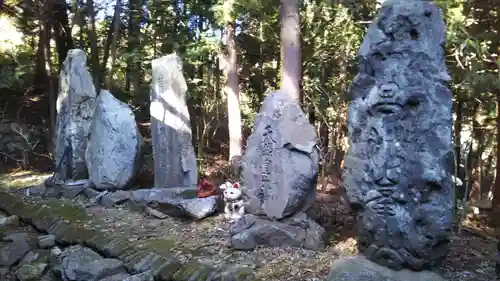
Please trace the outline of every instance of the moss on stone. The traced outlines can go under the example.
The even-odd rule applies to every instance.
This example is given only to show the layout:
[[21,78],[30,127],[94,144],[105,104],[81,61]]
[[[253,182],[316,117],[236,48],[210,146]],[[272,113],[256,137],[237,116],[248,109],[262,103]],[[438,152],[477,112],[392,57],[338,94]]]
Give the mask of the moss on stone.
[[181,263],[177,261],[172,261],[174,262],[169,263],[162,267],[159,273],[155,276],[158,280],[163,281],[172,281],[173,279],[174,274],[181,269],[182,265]]
[[45,204],[25,202],[13,194],[0,190],[0,209],[11,215],[17,215],[25,222],[32,224],[40,230],[55,235],[57,243],[68,244],[82,244],[109,257],[118,258],[123,261],[126,268],[130,271],[148,268],[152,270],[157,280],[170,281],[204,281],[219,276],[224,280],[224,274],[230,280],[254,280],[254,275],[245,270],[230,272],[219,271],[214,267],[194,261],[184,264],[179,261],[173,253],[173,249],[196,255],[200,252],[185,246],[180,246],[178,240],[174,237],[169,237],[162,239],[143,240],[137,243],[130,243],[127,238],[114,236],[97,229],[87,229],[80,226],[79,222],[88,220],[88,216],[84,209],[78,207],[66,205],[55,200],[51,200]]
[[168,257],[162,256],[161,257],[161,258],[154,263],[152,264],[151,269],[150,269],[155,277],[159,276],[164,268],[173,264],[177,264],[178,262],[177,258],[176,257],[172,255],[173,256],[166,256]]
[[44,203],[50,207],[50,211],[55,215],[60,216],[65,219],[74,222],[80,222],[87,221],[91,218],[89,216],[83,208],[75,206],[67,205],[55,199]]
[[178,242],[173,239],[168,238],[166,239],[158,239],[144,240],[139,242],[138,247],[144,249],[161,252],[165,252],[165,251],[169,252],[176,246]]
[[107,256],[113,257],[117,257],[121,255],[127,249],[133,247],[132,244],[125,239],[120,237],[117,237],[114,239],[102,249],[103,253]]
[[216,271],[215,269],[207,265],[202,264],[197,262],[191,262],[183,265],[173,276],[173,281],[183,281],[187,280],[198,281],[204,281]]

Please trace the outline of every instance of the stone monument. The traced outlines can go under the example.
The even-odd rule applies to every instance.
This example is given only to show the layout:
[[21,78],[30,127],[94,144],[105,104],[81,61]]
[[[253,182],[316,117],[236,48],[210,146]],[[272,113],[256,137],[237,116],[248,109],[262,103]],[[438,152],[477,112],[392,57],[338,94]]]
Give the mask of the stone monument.
[[391,0],[384,3],[377,18],[371,23],[359,52],[359,72],[352,84],[350,91],[350,103],[348,113],[349,150],[344,159],[344,183],[351,205],[358,213],[358,247],[361,253],[371,261],[394,270],[405,268],[418,271],[438,263],[447,254],[452,224],[452,169],[453,161],[452,138],[452,94],[445,84],[449,79],[444,59],[445,27],[441,10],[431,3],[423,0]]
[[96,97],[96,91],[90,74],[87,69],[86,64],[87,58],[83,50],[77,49],[71,49],[68,53],[63,65],[60,75],[60,82],[56,108],[57,112],[55,139],[55,159],[56,165],[61,167],[56,172],[55,179],[64,181],[69,180],[78,180],[87,178],[87,171],[85,161],[85,154],[91,121],[94,110],[94,105]]
[[258,244],[276,246],[284,244],[312,249],[319,249],[324,247],[324,229],[304,214],[316,200],[316,184],[319,167],[319,157],[316,145],[316,133],[314,128],[309,122],[297,103],[286,92],[278,91],[267,96],[255,120],[253,130],[247,142],[247,147],[242,160],[242,182],[241,186],[247,214],[231,227],[231,242],[233,247],[237,249],[254,249]]
[[182,59],[176,54],[172,54],[152,60],[152,75],[151,98],[150,112],[151,116],[151,128],[154,162],[155,187],[159,188],[185,186],[191,186],[195,187],[197,183],[197,168],[196,159],[192,142],[192,137],[189,112],[186,103],[186,98],[187,86],[182,71]]
[[92,120],[90,131],[90,135],[86,152],[86,161],[90,180],[96,189],[125,189],[132,183],[140,169],[142,162],[142,149],[143,141],[137,126],[134,113],[128,105],[115,98],[108,90],[101,90],[100,94],[96,101],[96,108]]

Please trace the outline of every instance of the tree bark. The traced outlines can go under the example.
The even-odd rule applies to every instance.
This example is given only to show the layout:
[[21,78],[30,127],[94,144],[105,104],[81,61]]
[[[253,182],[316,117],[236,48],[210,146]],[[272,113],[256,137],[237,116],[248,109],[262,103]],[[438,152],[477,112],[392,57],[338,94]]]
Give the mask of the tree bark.
[[66,57],[69,50],[74,48],[73,40],[71,34],[71,29],[69,25],[68,13],[67,12],[68,8],[68,4],[63,0],[56,0],[54,6],[52,13],[52,23],[54,31],[56,45],[56,49],[58,56],[58,71],[61,71],[63,63]]
[[497,109],[496,128],[497,132],[496,133],[496,143],[497,141],[496,150],[496,173],[495,182],[493,186],[493,192],[492,209],[496,211],[500,211],[500,92],[498,92],[497,95]]
[[225,64],[225,68],[227,79],[227,104],[228,116],[229,138],[229,160],[231,160],[233,156],[238,156],[242,154],[242,147],[241,149],[242,141],[241,116],[239,102],[239,87],[237,67],[237,53],[235,41],[234,39],[235,27],[234,23],[230,23],[226,25],[224,42],[226,46],[227,54],[227,63]]
[[[140,36],[141,4],[140,6],[141,1],[137,0],[129,0],[129,24],[128,31],[129,29],[127,52],[129,56],[127,63],[127,89],[138,93],[140,87],[141,77],[140,69],[141,70],[141,58]],[[136,100],[139,101],[141,96],[135,96]]]
[[280,20],[281,22],[281,62],[281,83],[280,87],[290,95],[298,102],[300,101],[301,61],[300,38],[300,5],[299,0],[281,0]]
[[[87,29],[90,45],[90,57],[91,57],[90,61],[93,79],[95,82],[99,81],[100,66],[99,62],[98,49],[95,20],[94,1],[92,0],[87,0],[87,4],[86,9],[88,20],[87,25]],[[98,88],[96,93],[99,94]]]
[[114,70],[115,65],[117,56],[117,44],[120,34],[121,17],[120,19],[121,11],[121,0],[117,0],[116,3],[113,27],[113,34],[111,46],[111,61],[109,75],[107,81],[107,87],[110,88],[113,80]]
[[[114,69],[114,65],[116,60],[117,42],[120,35],[120,29],[121,17],[120,19],[121,11],[121,0],[116,0],[114,13],[111,25],[109,29],[104,52],[103,56],[103,60],[101,68],[101,72],[100,83],[106,81],[106,88],[111,89],[113,78]],[[108,75],[108,79],[105,80],[107,65],[110,53],[111,53],[111,59],[110,70]]]

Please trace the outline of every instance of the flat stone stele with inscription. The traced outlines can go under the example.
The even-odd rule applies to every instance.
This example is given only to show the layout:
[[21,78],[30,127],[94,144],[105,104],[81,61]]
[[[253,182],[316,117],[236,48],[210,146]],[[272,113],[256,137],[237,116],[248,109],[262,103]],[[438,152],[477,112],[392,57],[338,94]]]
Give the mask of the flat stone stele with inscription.
[[195,187],[197,183],[197,170],[196,159],[192,142],[190,118],[186,102],[187,85],[182,72],[182,59],[176,54],[171,54],[152,60],[152,76],[150,112],[151,116],[151,130],[154,160],[155,178],[155,188],[161,188],[187,186],[191,186]]
[[[328,280],[403,280],[395,275],[391,277],[372,266],[365,265],[370,261],[394,271],[405,269],[419,271],[434,266],[446,256],[450,239],[452,223],[452,171],[453,161],[452,138],[452,94],[445,84],[449,79],[444,59],[445,27],[441,10],[431,2],[418,0],[393,0],[384,2],[377,18],[371,23],[359,52],[359,72],[352,84],[349,95],[350,101],[348,112],[348,132],[350,143],[348,152],[344,159],[343,181],[351,204],[358,214],[358,225],[357,240],[359,250],[369,261],[359,262],[346,261],[352,266],[360,267],[365,264],[364,270],[375,274],[369,278],[352,278],[352,273],[346,271],[346,266],[334,266]],[[422,274],[420,278],[404,280],[443,280],[435,275],[427,275],[422,271],[413,274]]]
[[258,244],[273,246],[288,245],[313,249],[320,249],[324,247],[324,229],[308,217],[305,212],[312,206],[316,198],[316,185],[319,166],[319,157],[316,145],[316,133],[297,103],[286,92],[278,91],[268,95],[264,101],[259,113],[256,117],[252,133],[247,141],[247,148],[242,160],[242,182],[241,186],[247,214],[233,225],[231,229],[231,242],[233,247],[237,249],[254,249]]

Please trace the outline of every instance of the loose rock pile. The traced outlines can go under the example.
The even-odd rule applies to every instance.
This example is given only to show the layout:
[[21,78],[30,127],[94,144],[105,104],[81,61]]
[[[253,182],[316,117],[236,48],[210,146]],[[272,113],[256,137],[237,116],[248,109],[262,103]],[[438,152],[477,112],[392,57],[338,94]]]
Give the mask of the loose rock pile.
[[153,281],[153,272],[147,271],[132,275],[128,273],[123,262],[118,259],[105,258],[89,248],[78,245],[70,246],[62,249],[56,245],[56,235],[39,235],[34,230],[20,222],[17,216],[7,216],[0,214],[1,239],[0,244],[0,280],[36,281],[54,281],[58,280],[71,281],[77,281],[81,280],[90,281]]
[[[255,280],[252,273],[247,270],[235,267],[215,268],[211,266],[191,260],[188,265],[179,260],[175,254],[167,249],[163,250],[156,247],[146,247],[118,234],[111,235],[98,229],[90,229],[76,223],[67,221],[52,213],[52,209],[36,204],[25,202],[14,195],[0,191],[0,209],[8,213],[17,212],[20,216],[1,217],[0,222],[1,237],[0,246],[0,263],[1,273],[8,278],[14,277],[22,281],[41,280],[54,281],[58,280],[71,281],[108,281],[121,280],[132,281],[153,280],[174,281],[197,280]],[[34,229],[19,222],[28,222]],[[46,234],[41,235],[35,231]]]

